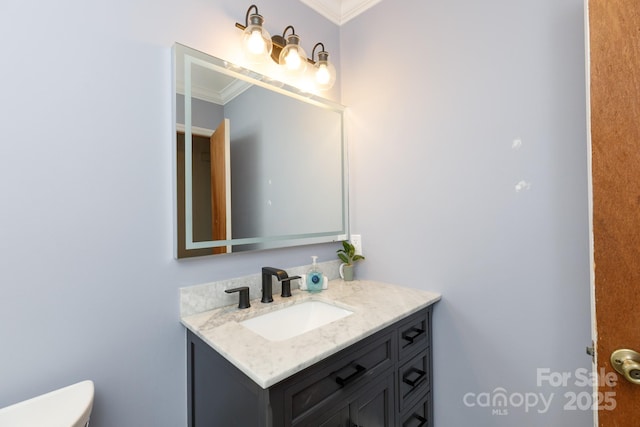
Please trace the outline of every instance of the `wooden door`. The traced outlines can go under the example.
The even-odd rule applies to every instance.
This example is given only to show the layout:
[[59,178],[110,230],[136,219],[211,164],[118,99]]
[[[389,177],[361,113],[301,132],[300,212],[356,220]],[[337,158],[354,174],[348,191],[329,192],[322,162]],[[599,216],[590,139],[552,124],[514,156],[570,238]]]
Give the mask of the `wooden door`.
[[[636,295],[640,288],[640,0],[589,0],[590,108],[592,175],[595,315],[597,372],[614,372],[609,359],[614,349],[627,348],[640,351],[640,309]],[[599,427],[625,427],[640,426],[640,421],[636,413],[640,400],[640,385],[634,385],[618,374],[616,383],[606,380],[613,374],[599,375],[598,390],[603,399],[598,411]]]
[[[177,258],[204,256],[212,254],[211,248],[191,249],[186,250],[186,236],[185,223],[186,219],[185,204],[185,135],[183,131],[178,131],[176,140],[177,144],[176,159],[177,208]],[[192,163],[192,171],[205,167],[209,170],[209,149],[210,131],[207,136],[192,134],[192,150],[205,152],[202,146],[206,144],[207,161],[205,165],[200,156],[197,156]],[[206,217],[206,225],[204,220],[195,220],[193,233],[198,237],[198,240],[209,240],[210,228],[209,212],[207,210]],[[200,181],[196,179],[192,185],[198,186]],[[209,192],[208,188],[209,184],[207,181],[207,194]],[[194,202],[198,200],[197,197]]]
[[[210,138],[211,190],[211,219],[212,241],[226,240],[231,238],[231,210],[230,165],[230,132],[229,119],[223,119]],[[231,246],[213,247],[213,253],[216,254],[231,252]]]

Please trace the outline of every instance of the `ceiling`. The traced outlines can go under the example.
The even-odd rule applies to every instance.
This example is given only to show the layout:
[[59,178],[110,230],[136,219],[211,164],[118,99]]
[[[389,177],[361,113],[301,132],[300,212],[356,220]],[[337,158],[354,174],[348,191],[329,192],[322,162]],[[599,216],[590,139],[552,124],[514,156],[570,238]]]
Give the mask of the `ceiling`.
[[345,23],[381,1],[382,0],[299,0],[303,3],[315,10],[319,13],[338,25],[341,25]]

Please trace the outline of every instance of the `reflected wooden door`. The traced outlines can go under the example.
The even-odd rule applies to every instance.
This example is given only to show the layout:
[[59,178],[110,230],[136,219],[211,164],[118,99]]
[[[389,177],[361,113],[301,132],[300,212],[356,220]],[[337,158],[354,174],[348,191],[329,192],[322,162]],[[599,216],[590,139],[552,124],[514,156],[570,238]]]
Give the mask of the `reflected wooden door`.
[[[186,219],[185,204],[185,135],[183,131],[178,131],[176,140],[177,144],[176,158],[177,210],[177,257],[182,258],[211,255],[212,251],[210,248],[193,249],[186,250],[186,236],[185,223]],[[207,145],[206,149],[207,157],[206,165],[201,161],[201,156],[197,155],[192,164],[192,170],[196,170],[201,167],[208,171],[210,167],[209,152],[209,134],[206,136],[192,134],[192,150],[200,150],[203,144]],[[200,231],[197,225],[193,232],[204,237],[196,240],[209,240],[210,229],[210,225],[208,224],[205,230]],[[193,184],[198,187],[198,180],[194,180]],[[210,223],[209,214],[207,211],[207,222]],[[207,195],[209,192],[208,187],[209,183],[207,181]],[[196,225],[200,223],[199,219],[196,223]]]
[[[609,359],[615,349],[628,348],[640,351],[640,309],[636,295],[640,288],[640,2],[636,0],[589,0],[590,86],[590,122],[591,126],[594,268],[597,372],[614,372]],[[637,410],[640,400],[640,385],[634,385],[619,375],[615,385],[606,381],[607,377],[600,375],[598,391],[603,400],[598,412],[599,427],[625,427],[640,426]]]
[[[231,201],[230,158],[230,126],[229,119],[223,119],[210,138],[211,190],[211,218],[212,240],[215,241],[231,239]],[[231,245],[212,248],[214,254],[226,253],[231,251]]]

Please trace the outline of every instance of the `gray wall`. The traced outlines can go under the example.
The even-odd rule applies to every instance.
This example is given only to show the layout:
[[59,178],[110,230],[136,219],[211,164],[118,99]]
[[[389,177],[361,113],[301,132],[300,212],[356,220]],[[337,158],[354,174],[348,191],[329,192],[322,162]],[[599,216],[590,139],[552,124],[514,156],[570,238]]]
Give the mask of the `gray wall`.
[[[192,98],[192,126],[211,130],[215,130],[224,117],[224,107],[220,105],[205,101],[196,98]],[[178,94],[176,96],[176,123],[184,125],[185,121],[184,95]]]
[[340,113],[274,92],[258,86],[252,86],[224,106],[225,117],[230,118],[231,151],[232,222],[234,238],[262,236],[279,236],[328,232],[337,232],[343,229],[342,212],[343,197],[341,173],[343,162],[341,140],[342,122]]
[[[88,378],[95,380],[97,392],[92,427],[173,427],[186,425],[186,369],[184,328],[179,324],[178,287],[257,273],[262,265],[285,267],[308,264],[312,254],[323,260],[335,259],[335,245],[176,261],[173,257],[172,170],[171,47],[175,41],[229,60],[236,60],[240,32],[233,23],[244,20],[247,5],[231,0],[208,2],[197,0],[135,0],[31,2],[9,0],[0,2],[0,33],[7,42],[2,54],[3,101],[0,105],[0,124],[4,134],[0,146],[0,277],[0,407]],[[339,60],[338,28],[298,1],[264,0],[259,6],[272,34],[292,23],[303,38],[305,48],[322,39]]]
[[[435,424],[439,427],[480,426],[592,426],[591,410],[565,410],[573,394],[592,392],[575,373],[591,367],[584,347],[590,343],[589,265],[587,209],[587,150],[586,146],[583,20],[583,0],[492,0],[480,2],[457,0],[407,0],[400,2],[384,1],[341,28],[343,102],[350,107],[350,126],[353,233],[362,233],[366,260],[357,267],[359,275],[442,292],[443,299],[436,308],[434,320]],[[555,394],[546,414],[516,406],[526,393]],[[472,407],[463,401],[474,403],[481,393],[499,394],[501,387],[512,400],[506,407]],[[565,386],[550,387],[547,380],[537,385],[537,368],[572,375]],[[515,192],[515,185],[522,180],[530,183],[529,189]],[[491,415],[493,409],[507,409],[507,415]],[[520,149],[512,148],[515,139],[521,139]]]

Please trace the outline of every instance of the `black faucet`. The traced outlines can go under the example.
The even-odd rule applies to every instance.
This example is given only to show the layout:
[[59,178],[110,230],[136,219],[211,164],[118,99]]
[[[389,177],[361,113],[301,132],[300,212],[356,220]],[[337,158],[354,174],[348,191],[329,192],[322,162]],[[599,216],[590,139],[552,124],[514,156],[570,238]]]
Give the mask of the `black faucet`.
[[282,284],[282,288],[281,297],[291,297],[290,281],[301,277],[299,276],[289,277],[286,271],[278,268],[268,267],[262,267],[262,294],[261,303],[269,303],[273,302],[272,291],[272,276],[275,276]]
[[231,289],[226,289],[225,292],[230,293],[239,292],[239,300],[238,309],[245,309],[250,307],[250,300],[249,287],[247,286],[240,287]]

